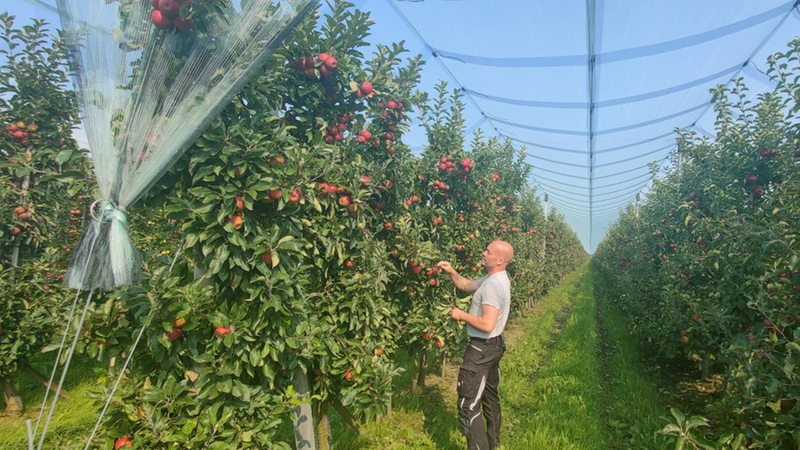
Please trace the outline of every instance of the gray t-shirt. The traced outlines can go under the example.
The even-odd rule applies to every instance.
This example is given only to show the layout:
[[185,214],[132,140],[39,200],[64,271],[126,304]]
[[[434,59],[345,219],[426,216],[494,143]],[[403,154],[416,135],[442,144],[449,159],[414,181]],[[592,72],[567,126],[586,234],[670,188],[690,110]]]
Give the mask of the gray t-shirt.
[[511,298],[511,288],[509,279],[506,271],[501,271],[488,276],[484,276],[476,281],[477,289],[473,294],[471,304],[469,310],[470,315],[482,317],[483,305],[487,305],[495,307],[499,310],[498,318],[494,329],[490,334],[476,329],[467,323],[466,327],[468,336],[480,338],[489,338],[497,336],[503,333],[509,315]]

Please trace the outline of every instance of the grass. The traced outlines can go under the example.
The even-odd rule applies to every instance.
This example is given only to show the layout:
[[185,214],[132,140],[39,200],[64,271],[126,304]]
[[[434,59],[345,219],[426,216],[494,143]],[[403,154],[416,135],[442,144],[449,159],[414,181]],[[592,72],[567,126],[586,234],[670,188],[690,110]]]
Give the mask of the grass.
[[504,377],[501,386],[501,395],[505,404],[504,449],[607,449],[602,426],[602,396],[597,368],[597,335],[594,321],[591,280],[584,277],[585,267],[574,273],[543,300],[544,314],[527,316],[525,323],[514,324],[526,331],[519,340],[510,346],[511,350],[502,363]]
[[618,315],[602,307],[602,298],[596,310],[602,340],[600,346],[602,382],[605,391],[606,421],[607,433],[615,437],[609,444],[608,449],[657,449],[674,448],[674,444],[670,444],[666,436],[656,433],[667,424],[668,407],[665,403],[667,399],[659,385],[659,374],[652,372],[662,369],[657,366],[650,366],[636,342],[627,332],[624,320]]
[[[55,449],[83,448],[90,432],[97,420],[99,408],[95,399],[91,395],[91,391],[96,388],[98,377],[98,368],[94,361],[82,359],[76,356],[66,377],[64,389],[70,393],[70,399],[59,399],[42,448]],[[36,424],[45,394],[45,389],[38,383],[23,373],[18,373],[15,379],[16,385],[25,406],[25,414],[21,417],[0,416],[0,450],[27,450],[28,441],[25,421],[29,419],[33,428]],[[36,356],[31,365],[48,377],[53,368],[51,354]],[[50,407],[53,397],[52,392],[47,399],[47,403],[38,428],[40,434],[47,417],[47,411]],[[5,403],[0,401],[0,408],[5,409]],[[38,444],[39,434],[34,443]]]

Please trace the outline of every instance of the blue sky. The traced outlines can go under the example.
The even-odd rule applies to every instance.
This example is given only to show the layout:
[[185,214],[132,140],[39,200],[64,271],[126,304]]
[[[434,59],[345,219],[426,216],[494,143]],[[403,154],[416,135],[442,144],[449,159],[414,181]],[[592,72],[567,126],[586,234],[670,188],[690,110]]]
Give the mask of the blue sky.
[[[800,14],[788,0],[679,0],[642,2],[493,0],[419,0],[415,1],[361,0],[354,5],[370,12],[375,23],[369,41],[386,44],[404,40],[410,55],[422,54],[425,61],[421,89],[431,92],[438,81],[446,80],[451,88],[464,88],[467,128],[480,127],[485,135],[511,138],[516,146],[524,146],[533,170],[531,184],[562,214],[589,251],[593,251],[620,210],[635,201],[637,194],[646,199],[651,163],[664,165],[675,146],[674,128],[690,128],[702,134],[713,134],[714,120],[708,89],[742,75],[753,92],[771,88],[764,74],[766,56],[785,47],[786,42],[800,35]],[[36,16],[58,24],[53,0],[12,0],[1,6],[21,20]],[[425,145],[424,135],[416,125],[405,140],[417,152]]]

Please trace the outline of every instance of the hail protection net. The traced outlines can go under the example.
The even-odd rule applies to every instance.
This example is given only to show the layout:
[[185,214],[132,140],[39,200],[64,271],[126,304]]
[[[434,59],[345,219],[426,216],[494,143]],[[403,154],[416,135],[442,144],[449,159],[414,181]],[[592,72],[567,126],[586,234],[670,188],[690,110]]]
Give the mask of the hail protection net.
[[81,240],[65,279],[68,286],[78,289],[111,289],[134,282],[140,268],[135,249],[126,227],[127,209],[157,181],[203,131],[230,99],[261,66],[281,40],[313,6],[313,0],[57,0],[67,45],[70,49],[78,98],[98,186],[99,197],[92,207],[93,220]]
[[419,51],[432,58],[425,71],[439,69],[440,77],[454,84],[464,95],[466,124],[474,124],[492,135],[510,139],[516,146],[525,147],[527,161],[532,165],[531,184],[549,195],[551,206],[562,214],[591,252],[608,227],[637,196],[648,192],[654,173],[662,174],[677,147],[677,129],[713,139],[715,115],[711,90],[743,77],[752,95],[775,88],[766,72],[768,54],[784,50],[800,29],[800,3],[796,0],[732,0],[644,2],[617,2],[598,0],[564,0],[556,2],[513,0],[491,3],[479,0],[392,0],[393,15],[376,19],[376,24],[397,29],[397,17],[425,44]]

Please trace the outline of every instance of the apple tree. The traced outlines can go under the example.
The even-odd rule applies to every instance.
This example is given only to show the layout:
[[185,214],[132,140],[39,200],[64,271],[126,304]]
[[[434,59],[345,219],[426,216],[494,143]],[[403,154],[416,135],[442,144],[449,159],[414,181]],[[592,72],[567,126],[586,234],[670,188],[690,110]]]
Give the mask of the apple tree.
[[717,437],[722,442],[739,437],[750,445],[773,448],[797,446],[797,375],[794,365],[800,353],[797,298],[800,291],[796,224],[800,218],[797,170],[800,159],[797,118],[797,58],[800,42],[794,40],[786,51],[769,58],[769,72],[778,87],[752,102],[742,82],[714,90],[717,121],[714,141],[688,133],[679,134],[680,151],[675,157],[675,166],[654,187],[640,211],[628,210],[598,250],[595,260],[608,280],[608,299],[628,317],[634,334],[656,352],[666,356],[680,355],[699,364],[701,377],[719,373],[728,388],[720,400]]
[[[251,81],[162,182],[171,189],[151,192],[151,204],[165,194],[170,223],[181,223],[184,257],[169,270],[154,271],[148,288],[126,290],[117,301],[131,323],[145,323],[145,353],[139,352],[125,388],[116,398],[116,406],[109,422],[112,435],[130,435],[152,449],[224,439],[243,447],[287,446],[279,429],[296,401],[293,393],[300,377],[308,380],[314,401],[322,411],[331,405],[351,423],[382,414],[389,404],[397,368],[390,356],[395,348],[397,307],[386,291],[394,270],[382,235],[399,189],[410,153],[398,140],[408,119],[404,112],[415,102],[416,58],[401,66],[402,46],[380,47],[368,62],[359,51],[369,25],[368,16],[340,2],[318,29],[316,20],[309,19],[289,36],[262,73]],[[387,111],[388,99],[404,101],[405,106]]]
[[0,209],[5,212],[0,216],[0,287],[4,299],[0,316],[0,376],[4,381],[8,413],[21,413],[22,404],[14,389],[12,378],[20,366],[27,365],[30,357],[49,344],[54,333],[65,327],[65,313],[71,295],[60,285],[72,246],[76,244],[78,232],[88,211],[88,161],[71,136],[78,117],[75,102],[68,83],[67,52],[59,37],[48,34],[47,24],[39,19],[18,29],[13,16],[0,14],[1,63],[0,70]]

